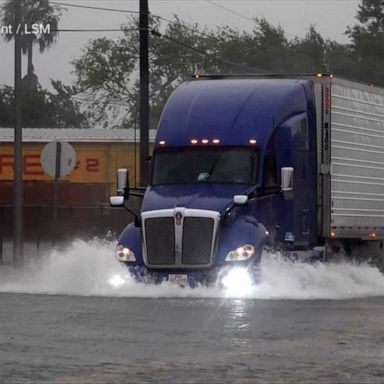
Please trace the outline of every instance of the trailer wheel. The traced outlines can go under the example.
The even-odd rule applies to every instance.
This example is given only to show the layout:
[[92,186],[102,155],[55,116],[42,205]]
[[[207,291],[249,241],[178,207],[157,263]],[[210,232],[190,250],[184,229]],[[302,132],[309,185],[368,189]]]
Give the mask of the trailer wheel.
[[328,262],[337,262],[344,261],[351,262],[356,264],[367,263],[377,267],[384,274],[384,246],[383,241],[364,241],[356,239],[357,240],[346,240],[328,239],[325,244],[323,261]]
[[325,243],[323,254],[323,262],[341,262],[350,259],[351,250],[349,246],[343,242],[337,239],[327,239]]
[[379,241],[367,241],[366,249],[368,254],[368,262],[373,265],[377,267],[383,274],[384,272],[384,254],[383,241],[381,240]]

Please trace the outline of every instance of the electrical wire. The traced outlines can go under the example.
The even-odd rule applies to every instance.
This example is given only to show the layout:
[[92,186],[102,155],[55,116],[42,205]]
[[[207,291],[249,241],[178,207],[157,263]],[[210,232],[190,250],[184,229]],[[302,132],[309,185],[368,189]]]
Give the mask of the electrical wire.
[[[103,103],[104,101],[101,99],[89,99],[76,96],[70,96],[70,98],[76,100],[76,101],[85,102],[99,102]],[[127,103],[122,103],[110,101],[110,102],[106,103],[109,105],[113,105],[124,106],[126,107],[131,106]]]
[[[211,0],[204,0],[210,4],[225,10],[229,12],[242,18],[252,22],[255,23],[255,19],[250,18],[234,10],[223,5],[217,3]],[[284,32],[284,33],[295,38],[299,38],[299,36],[286,31],[285,29]],[[300,0],[291,0],[294,1],[302,1]],[[262,1],[264,0],[259,0]],[[313,0],[315,1],[317,0]]]
[[217,3],[211,0],[204,0],[207,2],[215,6],[223,9],[244,19],[245,19],[254,23],[255,21],[255,20],[244,15],[230,8],[228,8],[225,6]]
[[[169,36],[160,34],[159,32],[151,30],[152,35],[159,37],[163,37],[171,41],[184,47],[206,56],[213,57],[218,61],[231,66],[252,71],[256,71],[256,69],[249,67],[244,66],[211,54],[191,46]],[[138,28],[136,29],[81,29],[64,29],[52,30],[55,32],[109,32],[128,31],[139,30]],[[107,11],[112,11],[128,13],[140,13],[136,11],[127,11],[119,9],[115,9],[78,5],[59,2],[51,2],[51,4],[91,9]],[[185,26],[181,26],[198,34],[202,35],[206,37],[213,38],[219,41],[220,39],[213,35],[205,34],[207,33],[196,31],[195,29]],[[169,23],[176,24],[174,21],[165,18],[152,13],[153,16],[163,20]]]
[[50,31],[53,32],[96,32],[119,32],[132,31],[136,31],[140,29],[136,28],[128,29],[123,29],[119,28],[121,29],[54,29]]
[[138,11],[124,10],[120,9],[110,8],[98,7],[92,6],[88,6],[76,4],[72,4],[59,2],[52,1],[49,3],[56,5],[63,6],[80,8],[96,10],[107,11],[123,13],[137,14],[141,13]]
[[[70,99],[81,102],[103,102],[103,100],[101,99],[92,99],[84,98],[72,95],[71,97],[70,95]],[[116,102],[112,102],[114,101],[106,103],[109,105],[115,105],[127,107],[130,105],[128,103]],[[0,88],[5,88],[5,87],[14,89],[12,85],[8,85],[4,83],[0,83]]]
[[244,66],[240,64],[236,63],[233,62],[207,52],[191,46],[165,34],[161,34],[161,33],[155,30],[150,30],[151,34],[156,37],[162,37],[179,45],[203,55],[214,58],[218,61],[222,63],[236,67],[240,69],[245,69],[249,71],[257,71],[257,69],[250,67]]
[[[212,57],[215,57],[217,61],[239,68],[254,71],[258,71],[254,68],[244,66],[222,58],[218,57],[207,52],[188,45],[166,35],[162,35],[155,31],[151,31],[154,36],[161,36],[178,44],[201,54]],[[51,0],[51,4],[73,7],[83,8],[97,10],[118,12],[139,14],[139,11],[130,11],[119,9],[88,6],[58,2],[52,2]],[[115,32],[120,30],[110,29],[112,30],[104,29],[91,29],[87,30],[77,29],[69,30],[71,29],[62,29],[57,32]],[[209,3],[215,5],[235,14],[248,20],[255,21],[241,14],[226,7],[220,5],[210,0],[204,0]],[[183,28],[188,29],[196,33],[206,37],[215,39],[216,41],[220,41],[220,39],[213,35],[198,31],[188,26],[182,25]],[[174,21],[155,14],[149,13],[151,15],[169,23],[176,25]],[[128,31],[134,29],[129,29]]]
[[156,14],[151,13],[149,14],[169,23],[174,25],[178,25],[185,29],[189,30],[195,33],[205,37],[212,38],[217,41],[221,41],[221,39],[214,35],[205,33],[194,29],[185,25],[181,25],[176,23],[175,21],[168,19]]

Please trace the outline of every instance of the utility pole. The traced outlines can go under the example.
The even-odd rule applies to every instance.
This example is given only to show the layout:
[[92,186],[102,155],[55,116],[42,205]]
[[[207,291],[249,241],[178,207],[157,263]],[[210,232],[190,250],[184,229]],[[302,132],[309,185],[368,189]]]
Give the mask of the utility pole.
[[147,159],[149,155],[149,58],[148,49],[149,25],[148,21],[149,15],[148,4],[148,0],[140,0],[139,32],[140,36],[140,185],[144,187],[148,186],[149,176],[149,168]]
[[23,197],[22,164],[22,136],[21,113],[21,37],[20,28],[21,22],[20,18],[21,14],[21,8],[20,1],[14,1],[15,7],[14,27],[15,39],[15,52],[14,57],[15,61],[14,68],[15,82],[14,86],[15,92],[15,117],[14,140],[14,239],[13,248],[14,252],[13,259],[13,265],[16,267],[23,265]]

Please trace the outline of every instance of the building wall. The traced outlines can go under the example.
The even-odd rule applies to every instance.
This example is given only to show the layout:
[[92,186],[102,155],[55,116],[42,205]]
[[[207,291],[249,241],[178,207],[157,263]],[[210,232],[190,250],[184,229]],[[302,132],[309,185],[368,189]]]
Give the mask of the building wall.
[[[76,165],[71,174],[59,180],[59,206],[96,206],[108,203],[109,196],[115,193],[116,185],[116,169],[121,168],[128,168],[131,186],[138,185],[139,175],[139,144],[124,142],[103,143],[87,142],[76,142],[72,143],[76,153]],[[44,173],[40,163],[40,155],[45,143],[23,143],[23,171],[24,205],[51,205],[53,197],[53,179]],[[13,199],[13,160],[14,148],[13,143],[1,143],[0,148],[0,206],[11,206]]]

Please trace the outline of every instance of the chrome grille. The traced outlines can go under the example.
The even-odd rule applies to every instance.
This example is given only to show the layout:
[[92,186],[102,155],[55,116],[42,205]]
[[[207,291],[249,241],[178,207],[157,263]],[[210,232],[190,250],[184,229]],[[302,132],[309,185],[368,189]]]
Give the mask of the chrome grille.
[[148,258],[148,262],[153,265],[170,265],[175,264],[175,247],[174,249],[175,239],[174,222],[173,218],[163,217],[158,218],[150,218],[145,221],[145,228]]
[[144,262],[148,267],[161,268],[205,268],[211,266],[214,249],[220,217],[219,213],[214,211],[188,209],[181,208],[161,210],[142,213],[143,249]]
[[210,218],[191,217],[184,218],[183,233],[182,263],[186,265],[194,265],[207,264],[209,263],[210,251],[212,243],[214,220]]

